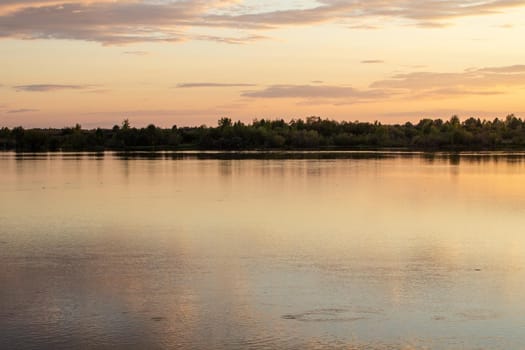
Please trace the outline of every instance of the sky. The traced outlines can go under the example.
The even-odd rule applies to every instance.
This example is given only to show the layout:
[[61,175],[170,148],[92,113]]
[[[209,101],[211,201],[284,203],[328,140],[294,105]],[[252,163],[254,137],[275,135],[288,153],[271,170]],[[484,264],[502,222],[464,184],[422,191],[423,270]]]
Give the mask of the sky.
[[0,126],[61,127],[79,124],[86,128],[109,127],[128,119],[134,127],[152,123],[161,126],[215,125],[221,116],[249,122],[255,119],[305,118],[313,115],[336,120],[378,121],[388,124],[429,118],[472,117],[487,118],[504,117],[511,113],[525,117],[525,0],[239,0],[1,0],[0,8]]

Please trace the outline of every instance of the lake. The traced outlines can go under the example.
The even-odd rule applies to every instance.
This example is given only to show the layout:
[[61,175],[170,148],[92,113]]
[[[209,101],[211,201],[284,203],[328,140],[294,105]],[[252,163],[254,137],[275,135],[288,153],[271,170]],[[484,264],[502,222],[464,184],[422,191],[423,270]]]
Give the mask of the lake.
[[190,153],[124,154],[112,153],[0,154],[0,349],[8,349],[376,349],[525,349],[525,153],[424,154],[395,152],[281,153],[267,155],[255,154]]

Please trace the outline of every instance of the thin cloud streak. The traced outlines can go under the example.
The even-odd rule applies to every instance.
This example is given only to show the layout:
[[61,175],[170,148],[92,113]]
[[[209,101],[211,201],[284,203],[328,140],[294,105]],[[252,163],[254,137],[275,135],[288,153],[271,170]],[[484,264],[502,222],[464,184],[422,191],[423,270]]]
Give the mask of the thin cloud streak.
[[236,45],[242,45],[263,40],[267,40],[271,38],[261,35],[251,35],[239,37],[228,37],[224,36],[206,35],[200,35],[196,36],[189,37],[194,40],[211,41],[221,43]]
[[141,56],[145,56],[149,54],[149,52],[145,51],[126,51],[122,53],[126,55]]
[[381,28],[381,27],[373,25],[361,24],[363,25],[356,25],[348,26],[349,29],[364,30],[376,30]]
[[37,112],[40,110],[36,109],[31,109],[21,108],[23,109],[18,109],[10,110],[6,111],[6,113],[11,114],[17,114],[26,113]]
[[359,90],[348,86],[324,85],[273,85],[264,89],[256,91],[246,91],[242,93],[241,97],[275,99],[298,99],[302,101],[300,104],[329,104],[338,105],[360,103],[368,102],[381,99],[386,99],[395,95],[387,91],[380,89]]
[[13,88],[18,91],[33,92],[45,92],[61,90],[83,90],[95,87],[92,85],[73,85],[51,84],[34,84],[32,85],[22,85],[14,86]]
[[176,88],[212,88],[233,87],[251,87],[256,86],[255,84],[243,83],[223,83],[203,82],[192,82],[188,83],[181,83],[176,85]]
[[369,60],[364,60],[359,63],[366,64],[379,64],[386,63],[383,60],[373,59]]

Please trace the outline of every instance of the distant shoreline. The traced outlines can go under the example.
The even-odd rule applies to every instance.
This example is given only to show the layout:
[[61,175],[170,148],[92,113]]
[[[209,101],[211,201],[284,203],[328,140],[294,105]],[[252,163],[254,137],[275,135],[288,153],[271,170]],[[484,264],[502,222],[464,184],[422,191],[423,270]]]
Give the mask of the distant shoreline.
[[235,122],[228,118],[219,119],[217,127],[183,127],[161,128],[152,124],[144,128],[132,128],[127,120],[111,129],[84,129],[79,125],[58,129],[48,129],[0,128],[0,151],[37,152],[101,152],[105,151],[126,152],[187,151],[252,151],[263,152],[324,151],[328,152],[351,151],[397,151],[448,152],[475,151],[518,151],[525,150],[525,121],[510,114],[503,120],[497,118],[491,121],[472,118],[461,121],[455,115],[447,121],[439,119],[422,119],[417,124],[410,123],[387,125],[379,123],[335,121],[316,117],[289,121],[279,120],[255,120],[250,124],[245,124],[239,121]]

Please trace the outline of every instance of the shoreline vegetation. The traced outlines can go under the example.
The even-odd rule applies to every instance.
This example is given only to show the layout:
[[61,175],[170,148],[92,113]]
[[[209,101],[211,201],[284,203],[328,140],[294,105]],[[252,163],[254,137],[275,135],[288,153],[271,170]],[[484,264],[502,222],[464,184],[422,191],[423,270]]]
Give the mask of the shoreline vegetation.
[[416,123],[407,122],[403,124],[383,124],[379,122],[360,122],[336,121],[313,116],[305,119],[295,119],[288,122],[282,119],[274,120],[255,120],[249,125],[239,121],[234,122],[229,118],[220,118],[216,127],[205,126],[161,128],[151,124],[143,128],[135,128],[126,120],[110,129],[84,129],[78,124],[73,127],[40,129],[8,128],[0,128],[0,150],[24,152],[87,151],[99,152],[104,151],[185,151],[189,150],[204,151],[304,151],[374,150],[471,151],[496,150],[525,150],[525,121],[511,114],[504,119],[484,120],[477,118],[471,118],[461,121],[456,115],[445,121],[438,119],[422,119]]

